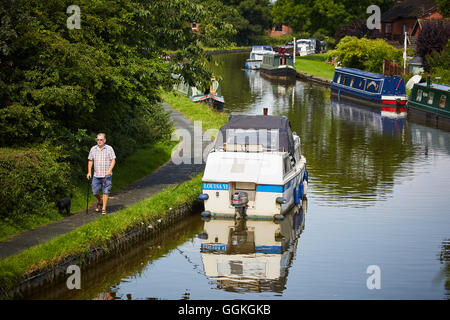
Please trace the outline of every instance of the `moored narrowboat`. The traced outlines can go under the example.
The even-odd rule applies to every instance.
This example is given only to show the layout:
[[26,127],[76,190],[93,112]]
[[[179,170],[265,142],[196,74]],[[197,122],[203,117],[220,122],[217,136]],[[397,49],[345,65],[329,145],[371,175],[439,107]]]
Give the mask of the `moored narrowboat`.
[[417,83],[413,86],[408,103],[408,113],[423,115],[436,121],[443,121],[450,124],[450,86],[445,84],[432,83],[429,77],[426,83]]
[[293,56],[289,54],[285,53],[277,53],[273,54],[264,54],[263,59],[260,70],[262,75],[272,79],[286,80],[295,79],[296,75],[296,71],[293,62]]
[[215,78],[211,78],[211,82],[210,87],[203,91],[196,87],[192,86],[185,82],[181,76],[177,75],[172,75],[172,78],[179,80],[173,87],[177,91],[181,93],[189,98],[194,102],[203,102],[213,107],[218,110],[223,110],[224,106],[224,99],[221,94],[221,90],[220,83]]
[[394,112],[398,114],[406,115],[406,110],[407,96],[403,77],[397,76],[388,76],[364,71],[352,68],[336,68],[332,83],[330,85],[332,95],[337,96],[338,100],[343,99],[367,105],[385,112]]

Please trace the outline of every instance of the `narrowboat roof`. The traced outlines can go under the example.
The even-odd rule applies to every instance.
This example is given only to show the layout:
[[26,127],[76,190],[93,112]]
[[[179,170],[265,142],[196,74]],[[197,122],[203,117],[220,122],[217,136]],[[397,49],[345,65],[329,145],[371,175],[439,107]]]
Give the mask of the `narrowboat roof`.
[[349,73],[360,76],[373,78],[378,79],[383,79],[391,76],[386,76],[382,74],[379,74],[361,70],[353,68],[350,68],[343,67],[339,68],[336,68],[335,71],[336,72],[342,71],[343,72]]
[[[449,85],[436,83],[431,83],[431,86],[430,84],[429,88],[435,89],[446,92],[450,92],[450,87]],[[428,87],[427,84],[426,82],[421,82],[423,83],[417,83],[416,85],[424,87]]]

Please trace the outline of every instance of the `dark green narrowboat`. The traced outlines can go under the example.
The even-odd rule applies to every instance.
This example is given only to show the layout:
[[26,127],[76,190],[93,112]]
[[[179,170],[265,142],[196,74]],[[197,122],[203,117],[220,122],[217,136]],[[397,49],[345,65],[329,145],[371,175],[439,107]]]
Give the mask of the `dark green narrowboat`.
[[286,80],[295,79],[296,77],[296,72],[295,68],[293,64],[293,56],[285,53],[269,53],[263,55],[263,61],[260,68],[260,71],[262,75],[272,79]]
[[408,102],[408,114],[423,116],[428,119],[437,122],[445,122],[450,123],[450,86],[445,84],[431,83],[429,78],[426,83],[416,83],[413,87]]

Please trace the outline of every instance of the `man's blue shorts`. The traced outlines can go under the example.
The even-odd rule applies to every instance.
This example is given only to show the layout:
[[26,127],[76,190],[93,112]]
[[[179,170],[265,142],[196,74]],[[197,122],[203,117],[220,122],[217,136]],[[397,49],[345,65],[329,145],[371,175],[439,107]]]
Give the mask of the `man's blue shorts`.
[[112,175],[103,178],[93,177],[92,184],[92,191],[94,195],[99,194],[101,189],[103,192],[103,194],[110,194],[110,193],[112,186]]

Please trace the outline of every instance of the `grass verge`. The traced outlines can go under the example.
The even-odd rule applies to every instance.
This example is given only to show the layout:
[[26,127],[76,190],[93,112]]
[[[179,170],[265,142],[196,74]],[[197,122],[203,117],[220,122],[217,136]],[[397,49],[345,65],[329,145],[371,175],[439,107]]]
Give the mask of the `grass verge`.
[[[117,164],[114,170],[113,185],[112,192],[117,191],[129,185],[133,182],[142,178],[151,173],[169,160],[171,156],[171,151],[178,142],[162,141],[155,144],[144,147]],[[44,208],[44,213],[40,216],[33,216],[35,215],[25,216],[20,222],[8,221],[0,221],[0,242],[10,238],[20,233],[48,223],[60,220],[64,218],[52,204],[49,208]],[[71,206],[71,213],[78,212],[86,208],[88,183],[85,177],[81,177],[74,185],[72,191],[73,196]],[[89,191],[89,204],[96,198]]]
[[4,297],[25,275],[37,270],[44,270],[53,267],[66,258],[70,256],[89,254],[92,249],[105,246],[114,239],[118,239],[134,228],[144,225],[150,226],[156,224],[157,220],[163,218],[172,211],[186,204],[192,205],[201,191],[201,173],[192,179],[177,186],[172,186],[149,198],[117,212],[115,214],[102,217],[75,230],[64,235],[57,237],[46,243],[32,247],[19,254],[12,256],[0,261],[0,295]]
[[295,67],[297,71],[309,74],[315,76],[327,79],[333,79],[334,73],[334,67],[330,64],[326,64],[325,61],[326,57],[325,54],[313,54],[315,55],[310,55],[302,57],[296,57]]
[[178,93],[172,92],[161,91],[160,95],[163,100],[172,107],[183,114],[188,118],[193,121],[202,121],[202,130],[218,129],[222,126],[228,122],[229,115],[225,113],[216,111],[207,105],[203,103],[194,103],[188,98]]

